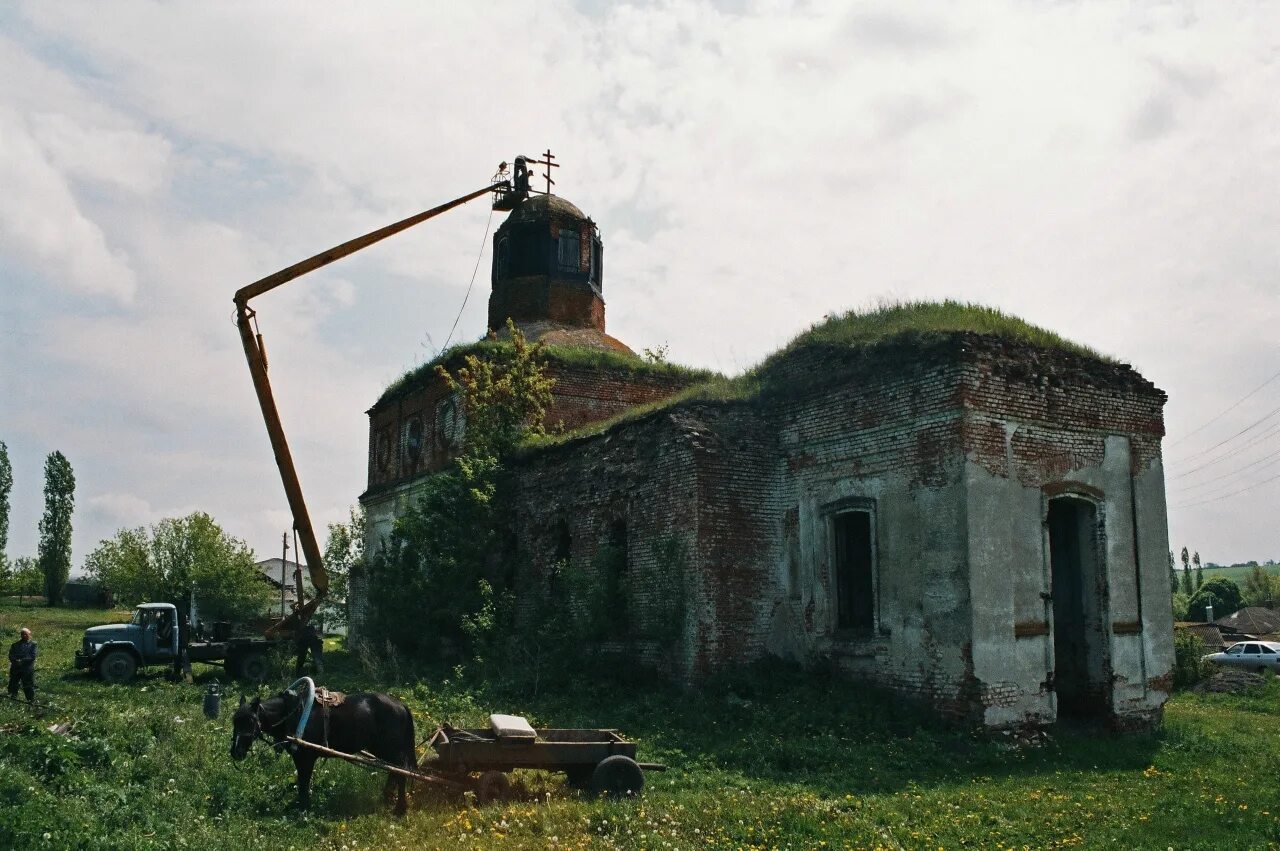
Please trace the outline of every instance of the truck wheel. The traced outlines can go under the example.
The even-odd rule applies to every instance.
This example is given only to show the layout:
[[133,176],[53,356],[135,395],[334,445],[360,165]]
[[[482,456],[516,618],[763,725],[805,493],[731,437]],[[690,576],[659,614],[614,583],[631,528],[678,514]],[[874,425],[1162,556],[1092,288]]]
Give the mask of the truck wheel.
[[596,795],[614,798],[621,797],[635,797],[640,795],[644,782],[643,772],[635,761],[625,755],[612,755],[603,760],[596,766],[591,778],[590,791]]
[[105,654],[98,664],[98,672],[103,681],[114,684],[126,684],[132,681],[137,669],[137,661],[131,653],[123,650],[114,650]]
[[262,653],[256,652],[245,653],[240,659],[237,666],[238,674],[242,679],[255,683],[261,683],[267,679],[268,667],[266,658]]

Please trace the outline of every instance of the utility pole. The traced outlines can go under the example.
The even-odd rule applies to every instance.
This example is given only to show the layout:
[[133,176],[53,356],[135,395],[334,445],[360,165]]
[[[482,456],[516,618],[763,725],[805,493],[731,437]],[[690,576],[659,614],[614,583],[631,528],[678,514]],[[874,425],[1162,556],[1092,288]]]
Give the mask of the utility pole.
[[288,532],[282,533],[282,557],[280,581],[281,597],[280,607],[281,609],[281,618],[285,618],[285,608],[286,604],[285,593],[287,554],[289,549]]

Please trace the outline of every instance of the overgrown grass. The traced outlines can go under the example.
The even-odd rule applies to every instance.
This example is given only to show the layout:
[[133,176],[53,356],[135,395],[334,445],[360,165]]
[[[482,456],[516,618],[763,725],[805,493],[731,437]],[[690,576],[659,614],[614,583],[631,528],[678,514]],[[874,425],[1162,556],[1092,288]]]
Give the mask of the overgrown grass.
[[617,426],[685,403],[702,401],[719,402],[743,401],[786,390],[771,375],[784,360],[805,348],[820,347],[863,349],[893,342],[909,340],[925,345],[941,341],[952,333],[969,332],[1011,340],[1048,349],[1064,351],[1108,362],[1114,360],[1088,347],[1068,340],[1053,332],[988,306],[949,300],[938,302],[895,302],[824,318],[743,374],[733,377],[711,376],[667,398],[630,409],[615,417],[587,424],[569,432],[539,436],[526,443],[525,450],[536,450],[603,433]]
[[[532,689],[439,676],[373,684],[340,648],[331,650],[325,684],[348,691],[374,687],[400,695],[414,711],[421,739],[437,721],[479,725],[493,710],[523,714],[539,725],[616,727],[638,742],[642,759],[668,763],[670,772],[651,775],[640,801],[586,801],[547,774],[528,780],[540,799],[477,809],[460,801],[423,797],[405,820],[394,820],[380,798],[381,777],[339,762],[322,762],[317,770],[312,814],[291,813],[293,772],[289,761],[257,746],[243,765],[230,762],[230,714],[237,692],[227,695],[221,719],[210,722],[199,713],[201,693],[214,672],[207,668],[193,687],[150,676],[128,687],[110,687],[71,670],[70,659],[84,627],[105,620],[103,611],[0,607],[0,632],[11,635],[21,623],[33,626],[41,646],[40,695],[54,707],[40,718],[23,706],[0,700],[0,847],[105,848],[241,847],[302,848],[660,848],[973,847],[1266,848],[1280,844],[1280,686],[1274,681],[1249,696],[1179,695],[1170,704],[1163,729],[1154,735],[1110,736],[1078,730],[1058,730],[1051,746],[1031,751],[1006,750],[992,740],[939,726],[873,690],[780,666],[716,682],[692,694],[642,677],[588,670]],[[64,719],[77,722],[71,737],[54,736],[44,728]]]
[[805,346],[822,345],[860,348],[908,335],[923,342],[957,332],[968,332],[1016,341],[1043,348],[1061,350],[1105,361],[1113,360],[1093,349],[1066,339],[1053,332],[989,306],[947,299],[941,302],[927,301],[886,302],[874,308],[854,310],[839,315],[826,317],[802,333],[757,368],[767,370],[770,364]]
[[[630,374],[643,374],[680,377],[693,382],[713,380],[721,376],[716,372],[662,361],[657,362],[621,352],[574,346],[547,346],[543,350],[548,363],[610,370]],[[462,358],[469,354],[480,356],[510,349],[510,342],[499,340],[483,340],[477,342],[452,346],[428,362],[410,369],[388,386],[375,404],[379,405],[413,393],[432,381],[436,367]]]

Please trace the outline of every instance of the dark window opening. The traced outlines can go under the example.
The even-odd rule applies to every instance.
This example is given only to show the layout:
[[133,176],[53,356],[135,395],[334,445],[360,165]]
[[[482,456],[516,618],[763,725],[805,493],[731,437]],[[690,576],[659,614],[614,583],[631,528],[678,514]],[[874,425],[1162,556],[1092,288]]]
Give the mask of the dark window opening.
[[406,452],[411,460],[416,461],[422,455],[425,433],[425,428],[422,418],[414,417],[407,423],[405,440]]
[[508,276],[510,268],[510,239],[505,237],[498,242],[494,256],[494,277],[499,280],[504,279]]
[[859,631],[871,631],[875,625],[872,518],[871,513],[866,511],[851,511],[835,515],[832,520],[835,545],[836,626],[838,630]]
[[594,238],[592,242],[590,281],[596,285],[597,289],[602,290],[603,245],[600,239]]
[[628,530],[625,520],[617,519],[609,525],[606,541],[599,554],[600,580],[603,584],[603,601],[607,630],[610,637],[619,638],[628,634],[630,630],[628,599],[628,573],[629,567],[628,544]]
[[507,591],[514,592],[518,575],[517,569],[520,551],[518,538],[514,532],[507,532],[503,537],[503,543],[501,549],[501,572],[502,588]]
[[1103,626],[1105,584],[1102,580],[1100,534],[1097,510],[1093,503],[1079,498],[1061,497],[1050,501],[1047,520],[1050,555],[1054,663],[1053,680],[1059,716],[1096,716],[1106,711],[1110,702],[1109,662]]
[[565,602],[567,595],[567,591],[564,574],[567,570],[571,556],[572,546],[572,538],[566,521],[559,521],[552,531],[552,559],[546,574],[548,590],[552,599],[559,602]]
[[580,238],[577,230],[565,229],[560,229],[558,243],[558,263],[560,271],[571,272],[580,272]]

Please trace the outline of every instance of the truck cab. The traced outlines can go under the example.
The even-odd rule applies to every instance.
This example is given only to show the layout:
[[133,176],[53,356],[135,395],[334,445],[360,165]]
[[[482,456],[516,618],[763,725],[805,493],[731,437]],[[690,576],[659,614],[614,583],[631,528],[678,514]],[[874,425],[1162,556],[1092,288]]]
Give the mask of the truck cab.
[[167,603],[144,603],[137,606],[129,622],[91,627],[85,631],[81,648],[75,652],[75,668],[92,670],[106,682],[123,684],[132,681],[138,670],[150,666],[173,666],[185,648],[188,661],[223,666],[230,675],[256,682],[262,681],[268,674],[268,654],[275,650],[288,648],[291,639],[229,638],[224,641],[188,641],[185,646],[181,643],[179,612],[175,605]]
[[179,636],[178,613],[176,606],[166,603],[143,603],[136,608],[130,621],[122,624],[110,624],[91,627],[85,631],[81,648],[75,654],[76,669],[93,669],[107,682],[126,683],[132,679],[138,668],[151,665],[172,664],[179,654]]

